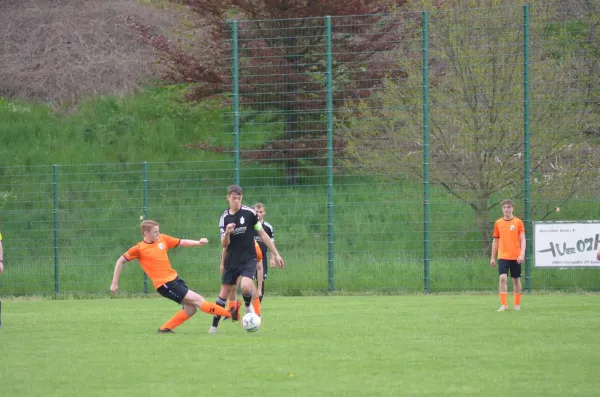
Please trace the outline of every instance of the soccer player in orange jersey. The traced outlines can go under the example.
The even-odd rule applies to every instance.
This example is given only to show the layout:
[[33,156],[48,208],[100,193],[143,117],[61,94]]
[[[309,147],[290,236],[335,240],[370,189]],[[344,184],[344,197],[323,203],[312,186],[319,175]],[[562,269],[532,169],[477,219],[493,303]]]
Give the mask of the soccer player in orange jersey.
[[512,200],[502,200],[501,205],[504,216],[495,222],[494,229],[490,266],[495,267],[496,253],[498,257],[499,287],[499,291],[501,306],[498,311],[508,311],[507,284],[507,277],[509,269],[513,284],[514,304],[514,310],[520,310],[521,292],[521,267],[523,263],[526,249],[526,240],[523,222],[513,214],[514,208]]
[[173,329],[180,325],[196,313],[198,308],[208,314],[228,317],[235,321],[239,319],[239,309],[241,305],[241,300],[229,310],[207,301],[199,294],[189,289],[172,267],[167,254],[169,249],[179,247],[195,247],[207,244],[208,240],[204,238],[197,240],[178,239],[159,232],[159,224],[151,220],[144,220],[141,224],[141,229],[143,240],[131,248],[117,260],[110,289],[115,294],[118,290],[118,280],[123,267],[126,262],[137,258],[143,270],[150,279],[159,294],[182,305],[183,309],[178,312],[168,321],[159,328],[158,333],[173,333]]

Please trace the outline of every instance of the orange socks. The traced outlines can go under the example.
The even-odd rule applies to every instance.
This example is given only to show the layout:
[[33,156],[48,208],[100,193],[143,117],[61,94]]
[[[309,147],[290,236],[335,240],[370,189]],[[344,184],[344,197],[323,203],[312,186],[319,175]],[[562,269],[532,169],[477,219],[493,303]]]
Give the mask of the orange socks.
[[[160,327],[161,330],[168,329],[172,330],[186,321],[191,317],[183,310],[180,310],[168,321]],[[217,315],[231,318],[231,313],[226,309],[213,303],[205,301],[200,308],[203,312],[213,315]]]
[[200,308],[203,312],[213,315],[217,315],[225,317],[231,318],[231,313],[226,309],[216,304],[206,301],[203,302]]
[[514,293],[514,305],[519,307],[521,299],[521,294],[519,293]]
[[190,318],[184,310],[181,310],[175,314],[172,318],[160,327],[161,330],[168,329],[173,329],[180,325],[184,322]]
[[506,306],[508,306],[507,293],[508,292],[500,292],[499,295],[500,295],[500,299],[501,305]]
[[261,304],[260,299],[259,297],[255,297],[252,302],[252,305],[255,313],[260,316],[261,314]]

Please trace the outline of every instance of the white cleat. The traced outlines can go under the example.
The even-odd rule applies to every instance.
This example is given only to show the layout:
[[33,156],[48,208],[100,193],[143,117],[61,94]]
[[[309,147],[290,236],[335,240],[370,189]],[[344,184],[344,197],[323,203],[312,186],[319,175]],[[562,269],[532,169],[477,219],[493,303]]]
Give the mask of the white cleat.
[[503,305],[496,311],[501,312],[510,310],[508,308],[508,306],[505,306]]
[[514,310],[519,311],[520,309],[520,305],[515,305],[514,308]]
[[208,332],[209,333],[216,333],[218,332],[218,328],[213,326],[211,326]]
[[248,313],[254,313],[254,309],[252,305],[248,305],[250,306],[245,307],[245,312]]

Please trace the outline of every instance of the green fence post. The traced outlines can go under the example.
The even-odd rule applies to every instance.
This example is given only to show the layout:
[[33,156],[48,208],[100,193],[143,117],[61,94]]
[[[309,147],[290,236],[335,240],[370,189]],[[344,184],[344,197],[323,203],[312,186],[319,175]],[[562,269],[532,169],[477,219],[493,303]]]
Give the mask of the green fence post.
[[423,222],[424,232],[424,257],[423,261],[424,271],[424,292],[429,294],[430,288],[430,220],[429,175],[429,135],[428,92],[428,64],[429,60],[428,49],[428,11],[422,11],[422,110],[423,132],[423,179],[424,197],[423,201],[424,209],[424,218]]
[[239,99],[239,72],[238,41],[238,21],[234,20],[232,23],[232,63],[233,85],[233,118],[234,140],[234,176],[235,184],[240,185],[240,153],[239,142],[240,122]]
[[[145,160],[143,163],[143,209],[142,207],[143,212],[142,217],[143,215],[143,220],[147,220],[148,204],[148,186],[147,167],[147,163]],[[148,294],[148,277],[144,271],[143,280],[143,290],[144,294]]]
[[58,294],[60,290],[59,281],[59,255],[58,246],[59,242],[58,239],[59,231],[58,229],[59,225],[58,208],[58,165],[54,164],[53,167],[53,204],[54,226],[54,290],[55,294]]
[[330,15],[325,17],[326,31],[326,105],[327,129],[327,150],[328,196],[327,200],[328,218],[328,288],[329,292],[334,292],[334,221],[333,186],[333,99],[332,92],[333,88],[332,73],[332,24]]
[[524,27],[523,39],[524,41],[523,46],[524,68],[523,78],[524,98],[523,105],[524,137],[524,192],[525,216],[526,238],[527,246],[525,258],[525,288],[528,293],[531,289],[531,252],[533,243],[532,236],[531,203],[530,193],[531,189],[530,182],[530,106],[529,57],[529,42],[530,38],[529,27],[529,4],[523,5],[523,19]]

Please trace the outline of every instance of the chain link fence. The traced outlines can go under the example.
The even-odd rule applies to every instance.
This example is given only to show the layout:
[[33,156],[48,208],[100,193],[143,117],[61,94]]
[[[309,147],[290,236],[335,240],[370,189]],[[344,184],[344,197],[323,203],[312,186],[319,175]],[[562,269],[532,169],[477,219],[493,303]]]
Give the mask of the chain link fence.
[[[597,267],[536,269],[533,262],[533,221],[599,220],[600,210],[597,197],[600,162],[600,2],[579,2],[453,10],[441,9],[396,14],[234,22],[224,25],[224,50],[231,67],[223,125],[232,145],[215,161],[0,168],[0,214],[6,254],[6,273],[0,283],[1,294],[97,293],[107,291],[116,259],[139,239],[139,219],[158,219],[163,232],[185,238],[207,237],[213,242],[208,247],[173,251],[172,263],[192,288],[214,294],[219,286],[218,218],[226,206],[226,187],[234,182],[243,186],[245,205],[263,202],[275,231],[276,243],[286,261],[286,270],[271,269],[266,286],[271,293],[296,295],[311,292],[386,293],[496,290],[497,272],[489,268],[493,222],[502,216],[499,201],[508,197],[516,202],[516,215],[525,221],[529,241],[524,285],[530,290],[600,290],[600,272]],[[144,293],[149,287],[137,265],[129,265],[123,276],[121,290]]]

